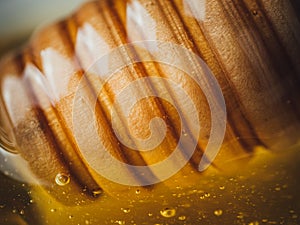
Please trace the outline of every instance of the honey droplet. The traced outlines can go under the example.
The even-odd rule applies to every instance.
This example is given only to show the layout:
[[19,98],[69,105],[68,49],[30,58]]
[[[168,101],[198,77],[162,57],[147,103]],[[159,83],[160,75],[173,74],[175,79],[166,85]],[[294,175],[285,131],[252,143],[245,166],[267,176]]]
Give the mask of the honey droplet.
[[122,211],[127,214],[128,213],[130,212],[130,209],[128,208],[121,208]]
[[176,214],[176,210],[171,208],[166,208],[162,210],[161,209],[160,213],[162,216],[167,218],[174,217]]
[[253,221],[255,222],[251,222],[247,225],[259,225],[259,222],[257,221]]
[[183,132],[183,136],[186,137],[189,135],[184,131]]
[[68,184],[70,182],[70,178],[69,175],[62,173],[58,173],[55,178],[55,180],[56,184],[60,186],[64,186]]
[[238,219],[243,219],[244,218],[244,214],[241,212],[239,212],[239,214],[237,216]]
[[207,198],[210,197],[210,193],[206,193],[203,195]]
[[96,197],[100,195],[101,193],[102,195],[102,189],[97,189],[92,191],[94,197]]
[[219,188],[220,190],[224,190],[225,188],[225,186],[220,186]]
[[56,212],[56,209],[53,208],[49,211],[53,212]]
[[221,216],[223,213],[224,212],[220,209],[214,211],[214,215],[219,216]]
[[186,216],[182,215],[183,216],[179,216],[178,218],[181,222],[182,221],[186,220]]

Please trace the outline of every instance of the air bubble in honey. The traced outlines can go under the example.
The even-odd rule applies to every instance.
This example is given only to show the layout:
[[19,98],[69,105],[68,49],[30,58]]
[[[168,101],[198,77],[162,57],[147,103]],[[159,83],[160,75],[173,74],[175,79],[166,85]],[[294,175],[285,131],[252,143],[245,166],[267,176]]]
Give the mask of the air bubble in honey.
[[214,211],[214,215],[219,216],[221,216],[223,213],[224,212],[220,209]]
[[55,178],[55,180],[56,184],[60,186],[64,186],[68,184],[70,182],[70,178],[69,175],[62,173],[58,173]]
[[176,214],[176,210],[171,208],[166,208],[162,210],[161,209],[160,213],[162,216],[167,218],[174,217]]

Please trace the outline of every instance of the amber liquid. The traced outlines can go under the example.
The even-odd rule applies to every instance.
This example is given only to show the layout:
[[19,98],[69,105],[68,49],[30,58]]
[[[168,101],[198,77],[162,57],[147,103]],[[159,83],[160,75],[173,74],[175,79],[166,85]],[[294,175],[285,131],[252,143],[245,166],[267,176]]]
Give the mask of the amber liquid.
[[[300,221],[300,182],[299,178],[300,162],[299,146],[281,152],[273,153],[265,149],[256,149],[255,155],[245,163],[234,162],[227,165],[226,171],[220,171],[210,168],[199,176],[199,180],[195,180],[194,187],[183,187],[179,185],[175,189],[166,188],[161,183],[157,185],[150,199],[145,200],[117,199],[104,193],[92,204],[77,203],[72,206],[65,206],[51,196],[40,186],[21,183],[11,180],[2,174],[0,192],[0,224],[34,224],[38,225],[55,224],[157,224],[245,224],[249,225],[268,224],[281,224],[298,225]],[[142,194],[137,187],[136,195]],[[241,162],[245,159],[236,159]]]

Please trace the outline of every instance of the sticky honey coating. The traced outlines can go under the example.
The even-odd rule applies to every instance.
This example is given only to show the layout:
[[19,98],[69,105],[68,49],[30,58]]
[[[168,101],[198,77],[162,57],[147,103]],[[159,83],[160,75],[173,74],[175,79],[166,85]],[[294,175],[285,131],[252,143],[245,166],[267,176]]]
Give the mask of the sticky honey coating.
[[[54,196],[66,204],[73,204],[74,200],[79,201],[88,197],[93,202],[102,190],[118,198],[150,198],[155,191],[155,186],[160,185],[175,188],[179,182],[189,187],[193,186],[194,180],[201,179],[201,174],[198,170],[198,165],[203,156],[211,134],[211,110],[205,95],[190,76],[178,68],[155,61],[143,62],[143,58],[155,50],[155,45],[148,47],[135,45],[120,52],[117,58],[104,59],[112,50],[123,45],[148,40],[170,43],[184,47],[204,60],[220,86],[225,100],[227,113],[226,130],[222,147],[212,163],[213,169],[226,170],[222,165],[239,158],[250,158],[255,147],[263,146],[271,150],[281,150],[297,143],[299,139],[299,129],[300,29],[298,17],[289,1],[230,1],[204,1],[205,4],[194,1],[109,1],[105,0],[86,3],[76,12],[64,20],[40,30],[20,52],[3,59],[0,66],[1,98],[1,134],[8,134],[19,155],[27,161],[34,176]],[[160,184],[142,186],[151,177],[159,177],[160,171],[149,170],[142,176],[128,169],[125,176],[141,184],[142,195],[136,195],[136,188],[113,182],[99,174],[87,159],[97,155],[94,151],[107,151],[118,161],[133,165],[146,166],[162,161],[170,156],[176,147],[182,133],[186,134],[189,143],[196,142],[195,151],[189,162],[174,176]],[[191,116],[186,113],[184,118],[180,118],[177,108],[157,96],[157,90],[163,90],[175,102],[179,102],[178,93],[164,83],[145,83],[132,89],[132,95],[146,93],[149,97],[135,104],[128,117],[122,110],[123,103],[114,104],[119,94],[135,80],[157,77],[169,80],[181,86],[194,103],[202,130],[198,136],[194,136],[191,130],[181,131],[182,124]],[[166,125],[166,132],[163,141],[151,151],[145,153],[137,138],[146,139],[151,135],[149,124],[153,117],[161,117]],[[208,73],[192,58],[176,54],[177,59],[192,69],[199,79],[207,79]],[[121,65],[133,58],[140,58],[140,62],[132,64],[113,72],[107,81],[100,78],[102,73],[115,65]],[[79,86],[83,101],[75,101],[84,110],[74,119],[74,103]],[[64,186],[55,183],[56,174],[63,174],[70,176],[70,183]],[[114,128],[121,130],[130,147],[120,142]],[[103,157],[94,157],[95,163],[110,166],[110,161]],[[90,116],[85,99],[95,99],[95,103],[91,106],[94,117]],[[76,136],[74,132],[74,122],[85,131]],[[178,161],[185,160],[187,150],[181,145],[181,154]],[[170,169],[176,167],[177,161],[171,161]],[[67,192],[66,198],[59,196],[60,191]],[[159,125],[153,125],[156,132],[160,135]],[[118,111],[112,119],[112,109]],[[101,150],[98,140],[106,148]],[[82,147],[92,150],[83,152]],[[95,76],[94,72],[99,72],[100,76]],[[113,128],[113,118],[117,123]],[[92,133],[94,125],[97,133]]]

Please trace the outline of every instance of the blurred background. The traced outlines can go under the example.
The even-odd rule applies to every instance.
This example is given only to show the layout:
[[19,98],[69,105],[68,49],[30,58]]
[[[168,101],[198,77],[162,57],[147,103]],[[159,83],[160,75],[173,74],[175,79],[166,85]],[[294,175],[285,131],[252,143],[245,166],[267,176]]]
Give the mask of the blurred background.
[[69,14],[82,4],[85,0],[54,0],[50,1],[46,0],[1,0],[0,3],[0,54],[6,51],[13,46],[17,46],[23,43],[30,35],[35,28],[39,27],[52,22],[61,18]]

